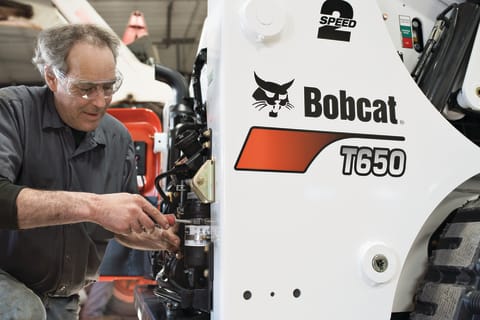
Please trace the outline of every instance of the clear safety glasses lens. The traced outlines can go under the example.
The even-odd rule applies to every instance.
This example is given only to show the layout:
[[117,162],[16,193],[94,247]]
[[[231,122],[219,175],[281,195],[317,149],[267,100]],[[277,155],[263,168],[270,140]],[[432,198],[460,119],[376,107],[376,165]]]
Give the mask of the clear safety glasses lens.
[[88,100],[92,100],[96,99],[100,94],[105,98],[103,99],[108,99],[112,97],[114,93],[118,91],[123,81],[123,77],[117,69],[115,79],[97,81],[81,80],[70,77],[66,75],[62,72],[58,70],[54,70],[54,73],[58,79],[62,82],[66,90],[69,95],[82,98]]

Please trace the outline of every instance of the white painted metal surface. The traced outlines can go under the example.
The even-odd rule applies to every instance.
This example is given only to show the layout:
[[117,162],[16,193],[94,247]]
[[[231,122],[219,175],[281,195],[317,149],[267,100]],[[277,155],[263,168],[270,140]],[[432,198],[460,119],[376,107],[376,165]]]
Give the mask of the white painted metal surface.
[[[479,173],[480,150],[447,122],[425,97],[411,78],[408,70],[399,58],[392,36],[394,28],[384,21],[385,2],[372,0],[349,0],[354,15],[331,14],[339,23],[347,26],[338,30],[349,33],[349,41],[317,38],[322,19],[322,5],[327,1],[277,1],[286,11],[285,26],[273,40],[262,42],[252,40],[242,29],[242,0],[210,0],[209,5],[208,29],[209,71],[208,115],[213,134],[213,153],[216,164],[216,201],[213,206],[215,256],[213,319],[333,319],[340,320],[363,319],[388,320],[392,311],[408,311],[408,301],[419,275],[415,274],[425,261],[425,239],[453,208],[463,202],[479,185],[472,180],[467,192],[458,187]],[[292,109],[281,108],[276,117],[269,116],[268,108],[256,108],[252,95],[258,87],[253,73],[266,81],[282,85],[295,80],[287,90]],[[289,134],[300,132],[316,135],[316,141],[332,133],[343,137],[321,146],[304,172],[283,171],[278,169],[303,157],[311,142],[301,140],[302,148],[292,144]],[[249,156],[249,161],[243,161],[253,130],[288,133],[281,139],[264,140]],[[378,254],[384,255],[391,264],[384,274],[376,273],[367,261]],[[353,120],[341,120],[341,107],[355,103]],[[264,161],[278,145],[290,150],[270,163]],[[462,165],[452,168],[452,156],[462,154]]]

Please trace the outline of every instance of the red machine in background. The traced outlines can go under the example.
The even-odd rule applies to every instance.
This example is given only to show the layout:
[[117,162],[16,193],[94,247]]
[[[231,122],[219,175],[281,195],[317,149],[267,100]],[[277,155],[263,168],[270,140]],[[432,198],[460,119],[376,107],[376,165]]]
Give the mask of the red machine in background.
[[159,134],[163,131],[159,116],[152,110],[144,108],[110,108],[108,112],[124,124],[129,131],[135,144],[135,148],[137,164],[137,180],[140,193],[156,205],[159,200],[154,184],[155,178],[160,172],[161,168],[161,156],[159,152],[156,148],[159,143]]

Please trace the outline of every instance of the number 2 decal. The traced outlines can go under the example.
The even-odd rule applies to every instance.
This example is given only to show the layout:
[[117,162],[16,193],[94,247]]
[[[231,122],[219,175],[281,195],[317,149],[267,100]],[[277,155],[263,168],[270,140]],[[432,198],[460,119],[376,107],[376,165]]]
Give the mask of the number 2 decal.
[[[337,30],[342,27],[354,28],[357,22],[353,19],[354,14],[352,6],[348,2],[341,0],[326,0],[321,7],[321,15],[320,22],[321,26],[318,29],[317,38],[344,41],[350,41],[351,32],[349,31]],[[339,17],[334,17],[332,13],[337,12],[339,13]]]

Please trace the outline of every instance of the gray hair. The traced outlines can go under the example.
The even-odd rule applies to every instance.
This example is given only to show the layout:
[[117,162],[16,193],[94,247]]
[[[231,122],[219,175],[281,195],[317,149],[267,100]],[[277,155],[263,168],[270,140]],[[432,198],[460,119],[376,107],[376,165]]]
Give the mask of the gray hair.
[[45,67],[49,66],[66,74],[69,71],[66,59],[72,47],[79,42],[85,42],[100,47],[108,47],[112,52],[116,61],[118,54],[120,43],[119,38],[108,30],[93,24],[72,24],[68,25],[58,26],[43,30],[39,33],[34,56],[32,62],[36,65],[43,78],[45,71]]

